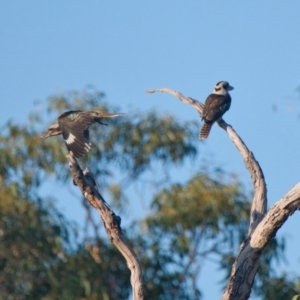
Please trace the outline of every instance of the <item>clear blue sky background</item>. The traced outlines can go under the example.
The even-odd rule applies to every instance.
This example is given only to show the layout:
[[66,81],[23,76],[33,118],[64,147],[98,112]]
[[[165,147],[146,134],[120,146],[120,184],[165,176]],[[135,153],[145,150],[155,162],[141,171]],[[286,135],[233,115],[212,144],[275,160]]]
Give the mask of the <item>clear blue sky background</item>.
[[[51,94],[72,89],[80,90],[90,83],[106,93],[108,101],[128,112],[132,109],[146,111],[153,108],[176,115],[179,120],[194,120],[198,118],[197,114],[191,107],[184,105],[171,96],[164,94],[145,94],[145,88],[169,87],[180,91],[184,94],[203,101],[210,92],[217,81],[227,80],[236,88],[232,92],[233,104],[225,118],[243,138],[263,168],[269,191],[269,206],[276,202],[295,184],[300,181],[299,162],[300,97],[296,90],[300,83],[300,1],[106,1],[28,1],[0,1],[0,78],[1,124],[10,119],[25,121],[28,112],[32,110],[34,100],[44,100]],[[251,183],[240,156],[224,131],[215,126],[208,141],[200,145],[205,153],[209,153],[215,164],[240,176],[246,187],[251,188]],[[299,235],[300,221],[298,212],[280,230],[280,234],[288,236],[288,265],[280,265],[279,271],[295,272],[300,269],[299,256],[300,239]],[[201,276],[201,286],[204,290],[204,299],[218,299],[221,293],[216,283],[220,278],[215,265],[202,271],[210,276]],[[69,217],[75,219],[77,213],[68,212]]]

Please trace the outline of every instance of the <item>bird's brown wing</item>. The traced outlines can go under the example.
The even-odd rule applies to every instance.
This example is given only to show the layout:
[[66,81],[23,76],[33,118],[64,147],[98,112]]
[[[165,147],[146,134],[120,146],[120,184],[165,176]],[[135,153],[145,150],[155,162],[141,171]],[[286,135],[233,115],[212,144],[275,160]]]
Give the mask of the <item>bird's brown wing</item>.
[[62,134],[65,141],[68,149],[74,153],[75,157],[80,157],[84,154],[89,151],[91,147],[91,143],[89,141],[88,127],[94,122],[94,118],[91,116],[79,114],[78,112],[74,111],[71,115],[62,118],[58,118],[59,125],[62,130]]
[[88,127],[95,122],[101,123],[101,118],[107,118],[117,116],[121,113],[106,113],[90,111],[72,111],[63,114],[58,118],[58,122],[62,130],[62,134],[65,141],[68,149],[74,153],[75,157],[81,157],[85,153],[89,151],[91,147],[91,143],[89,141],[89,134]]
[[80,127],[75,126],[70,127],[70,128],[66,127],[62,130],[62,134],[67,146],[68,150],[73,152],[76,158],[80,157],[90,150],[91,146],[91,144],[87,138],[88,136],[88,130],[85,130]]
[[206,100],[204,105],[202,118],[204,121],[212,123],[216,121],[223,116],[224,113],[230,108],[231,102],[231,98],[229,94],[225,96],[223,95],[210,94]]

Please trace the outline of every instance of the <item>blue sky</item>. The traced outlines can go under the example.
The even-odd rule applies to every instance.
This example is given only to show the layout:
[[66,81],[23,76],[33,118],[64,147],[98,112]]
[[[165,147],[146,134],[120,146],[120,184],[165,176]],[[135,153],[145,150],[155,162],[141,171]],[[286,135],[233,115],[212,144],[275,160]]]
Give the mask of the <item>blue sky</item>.
[[[215,83],[221,80],[228,80],[235,88],[231,93],[233,100],[230,111],[224,117],[242,137],[263,168],[268,187],[269,206],[276,202],[294,185],[299,181],[299,127],[300,98],[295,89],[300,85],[299,75],[300,71],[300,1],[294,1],[243,1],[76,1],[0,1],[0,99],[2,106],[0,111],[1,125],[10,118],[23,122],[34,106],[34,100],[45,100],[49,95],[72,89],[80,90],[90,84],[105,92],[110,103],[120,106],[127,113],[136,109],[144,112],[154,107],[163,113],[172,113],[180,120],[197,120],[197,112],[166,94],[145,94],[145,88],[169,87],[201,101],[211,92]],[[200,144],[200,149],[225,170],[239,175],[247,188],[251,189],[251,183],[240,156],[224,132],[215,125],[207,142]],[[287,235],[289,244],[287,249],[289,265],[281,266],[280,270],[295,271],[300,269],[298,250],[300,245],[298,230],[300,222],[297,212],[279,232],[283,235]],[[204,299],[217,299],[221,292],[216,288],[218,275],[215,267],[213,275],[216,280],[211,287],[204,289]],[[203,273],[212,271],[204,269]],[[208,285],[204,280],[202,286]]]

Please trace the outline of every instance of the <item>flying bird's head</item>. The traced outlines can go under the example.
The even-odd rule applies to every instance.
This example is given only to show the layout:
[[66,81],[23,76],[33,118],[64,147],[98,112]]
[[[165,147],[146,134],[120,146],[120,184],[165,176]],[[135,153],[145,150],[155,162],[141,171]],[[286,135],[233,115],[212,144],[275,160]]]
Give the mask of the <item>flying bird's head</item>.
[[53,136],[58,135],[62,133],[60,128],[59,125],[60,124],[53,124],[55,125],[51,125],[47,130],[48,131],[39,138],[44,139],[50,137],[48,136]]
[[227,95],[228,93],[228,91],[230,91],[234,89],[232,86],[231,87],[227,81],[221,81],[219,82],[215,85],[213,93],[215,94],[222,95]]

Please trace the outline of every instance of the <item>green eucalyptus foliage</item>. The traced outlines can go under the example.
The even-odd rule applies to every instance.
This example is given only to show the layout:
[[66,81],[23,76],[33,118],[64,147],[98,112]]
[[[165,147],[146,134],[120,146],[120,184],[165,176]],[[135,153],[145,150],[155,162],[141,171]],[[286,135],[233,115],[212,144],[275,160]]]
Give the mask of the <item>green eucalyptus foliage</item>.
[[[127,187],[139,181],[150,170],[163,171],[167,177],[163,185],[155,184],[155,196],[148,191],[152,200],[147,217],[123,228],[126,235],[131,241],[141,261],[144,274],[147,299],[200,299],[202,286],[207,278],[200,276],[204,260],[213,259],[227,277],[240,243],[246,237],[250,205],[249,198],[237,180],[219,172],[210,173],[206,172],[192,176],[188,181],[175,183],[168,180],[168,170],[177,166],[183,166],[187,159],[195,162],[198,155],[199,145],[198,136],[199,126],[193,122],[179,123],[174,117],[152,111],[147,113],[133,112],[106,121],[108,126],[95,124],[89,129],[93,149],[79,161],[82,166],[88,165],[101,187],[101,191],[107,192],[110,196],[109,203],[115,209],[128,205]],[[67,150],[61,137],[53,137],[43,140],[39,138],[49,125],[56,123],[57,118],[63,111],[80,109],[119,112],[120,108],[109,106],[104,100],[104,94],[89,88],[81,92],[69,92],[49,97],[46,108],[41,110],[41,104],[30,114],[28,123],[24,125],[9,121],[1,126],[0,139],[0,299],[16,299],[60,299],[101,300],[128,299],[130,292],[130,274],[123,257],[99,230],[103,225],[91,217],[91,209],[83,199],[83,212],[87,217],[85,221],[96,229],[92,237],[76,225],[69,223],[55,205],[55,193],[49,197],[41,196],[40,191],[50,179],[53,185],[67,186],[72,184],[66,158]],[[272,263],[283,258],[285,241],[274,239],[265,253],[255,285],[255,292],[264,299],[279,299],[271,286],[280,284],[283,292],[290,296],[296,294],[292,281],[288,277],[277,278]],[[77,200],[70,196],[70,205]],[[131,197],[131,206],[137,200]]]
[[[206,278],[202,279],[199,275],[206,260],[212,259],[221,261],[237,250],[240,240],[245,237],[247,231],[249,204],[238,183],[233,180],[225,183],[221,175],[216,179],[207,174],[198,174],[184,184],[174,184],[164,189],[155,196],[152,203],[152,213],[144,222],[145,229],[148,233],[146,243],[149,250],[147,256],[143,258],[148,263],[147,274],[153,269],[153,275],[162,284],[169,285],[166,274],[170,273],[177,284],[172,288],[168,287],[164,288],[169,292],[170,299],[201,299],[201,285],[205,283]],[[160,296],[159,287],[154,285],[149,288],[153,294],[153,299],[166,299]],[[162,268],[162,272],[154,273],[156,268]]]
[[[29,123],[22,125],[9,121],[1,126],[0,147],[0,299],[127,299],[130,290],[129,271],[124,260],[112,245],[104,238],[96,236],[90,241],[92,248],[83,247],[76,237],[76,230],[55,207],[53,198],[41,198],[39,191],[51,176],[53,182],[68,184],[71,180],[65,156],[67,151],[61,136],[40,140],[41,135],[49,125],[55,123],[58,116],[65,111],[78,109],[108,111],[117,111],[117,108],[109,107],[103,100],[104,94],[88,90],[81,93],[71,92],[49,98],[46,113],[38,107],[29,117]],[[147,114],[135,113],[131,115],[108,120],[109,126],[92,125],[90,136],[93,144],[92,151],[83,158],[81,164],[89,163],[95,176],[101,179],[102,187],[110,191],[113,199],[120,202],[124,198],[121,185],[110,180],[116,170],[124,175],[129,183],[141,175],[155,161],[160,161],[162,165],[183,163],[184,158],[196,156],[196,148],[191,139],[197,128],[193,123],[181,125],[169,116],[160,117],[153,112]],[[46,125],[44,120],[48,115],[50,121]],[[95,257],[95,248],[99,255]],[[182,145],[177,145],[178,140]]]

